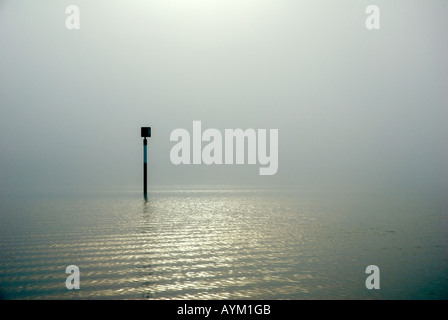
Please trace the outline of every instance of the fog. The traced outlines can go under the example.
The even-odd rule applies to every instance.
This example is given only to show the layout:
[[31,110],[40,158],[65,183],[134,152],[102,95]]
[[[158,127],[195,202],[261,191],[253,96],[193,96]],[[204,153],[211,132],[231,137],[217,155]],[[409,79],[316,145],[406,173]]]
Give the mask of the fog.
[[[193,184],[236,184],[275,187],[301,187],[340,186],[394,188],[416,188],[447,191],[448,41],[447,1],[373,1],[381,10],[381,30],[368,30],[365,26],[367,1],[220,0],[152,1],[112,1],[108,0],[48,1],[0,0],[0,194],[28,191],[50,192],[63,190],[124,189],[142,184],[142,150],[141,126],[152,126],[152,136],[149,140],[149,186]],[[170,160],[170,133],[179,127],[191,131],[194,120],[202,121],[202,129],[278,129],[278,172],[271,176],[259,176],[259,165],[173,165]],[[65,25],[67,5],[76,4],[80,10],[80,30],[68,30]]]

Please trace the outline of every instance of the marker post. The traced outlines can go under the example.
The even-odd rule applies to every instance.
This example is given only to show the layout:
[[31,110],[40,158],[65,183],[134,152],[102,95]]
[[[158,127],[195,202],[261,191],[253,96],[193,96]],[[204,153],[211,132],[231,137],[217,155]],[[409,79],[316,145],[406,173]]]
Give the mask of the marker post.
[[151,137],[151,127],[141,127],[141,137],[143,137],[144,138],[143,143],[143,176],[144,174],[143,181],[143,192],[145,200],[147,200],[147,141],[146,137]]

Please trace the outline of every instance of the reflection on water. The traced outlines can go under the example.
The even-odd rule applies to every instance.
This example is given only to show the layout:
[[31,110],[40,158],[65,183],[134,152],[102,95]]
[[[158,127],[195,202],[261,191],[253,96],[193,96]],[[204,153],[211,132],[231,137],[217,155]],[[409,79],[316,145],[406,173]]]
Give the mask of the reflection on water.
[[[1,202],[1,237],[0,288],[2,297],[12,299],[239,299],[371,299],[448,298],[446,208],[433,202],[392,196],[380,199],[319,195],[293,190],[274,191],[225,189],[184,189],[175,190],[151,190],[148,202],[143,201],[138,193],[59,197],[48,199],[10,200]],[[365,268],[372,263],[381,268],[381,290],[373,291],[365,289]],[[65,267],[73,264],[80,268],[81,290],[66,290],[65,285]]]

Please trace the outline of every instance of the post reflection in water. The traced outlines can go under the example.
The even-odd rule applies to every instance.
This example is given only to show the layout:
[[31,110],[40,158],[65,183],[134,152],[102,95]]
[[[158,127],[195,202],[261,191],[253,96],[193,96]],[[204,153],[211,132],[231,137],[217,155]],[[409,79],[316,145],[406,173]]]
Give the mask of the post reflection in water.
[[[139,298],[153,298],[152,285],[153,287],[155,283],[153,281],[154,274],[152,270],[153,267],[151,263],[151,252],[143,250],[143,255],[142,255],[140,264],[138,268],[140,269],[139,277],[141,284],[142,291]],[[152,233],[154,233],[153,227],[149,224],[152,218],[151,211],[151,204],[146,198],[143,202],[142,227],[142,234],[147,234],[146,241],[151,242],[150,237]]]

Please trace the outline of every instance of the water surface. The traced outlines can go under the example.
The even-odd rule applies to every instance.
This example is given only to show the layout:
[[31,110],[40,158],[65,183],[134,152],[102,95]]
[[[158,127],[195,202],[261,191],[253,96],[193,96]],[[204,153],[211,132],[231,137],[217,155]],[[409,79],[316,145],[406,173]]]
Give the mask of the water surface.
[[[342,299],[448,299],[447,213],[445,203],[433,197],[406,193],[355,193],[336,190],[324,193],[310,190],[269,190],[233,188],[183,188],[157,188],[150,190],[149,201],[145,202],[137,189],[124,192],[89,192],[35,197],[2,199],[0,203],[0,291],[3,298],[12,299]],[[67,290],[65,269],[69,264],[80,267],[81,278],[79,290]],[[365,268],[372,264],[380,267],[380,290],[367,290]]]

